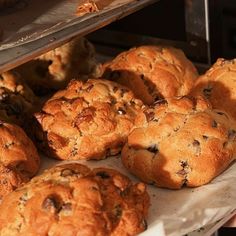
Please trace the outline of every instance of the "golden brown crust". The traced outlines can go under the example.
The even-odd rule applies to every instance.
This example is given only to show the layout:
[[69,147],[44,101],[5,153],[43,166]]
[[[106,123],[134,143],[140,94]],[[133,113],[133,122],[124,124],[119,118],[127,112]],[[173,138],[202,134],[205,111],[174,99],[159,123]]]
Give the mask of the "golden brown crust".
[[15,123],[22,126],[26,119],[34,112],[36,107],[37,107],[38,101],[37,97],[33,93],[29,87],[25,84],[20,76],[14,72],[10,71],[4,73],[0,75],[0,118],[3,120]]
[[14,69],[20,73],[27,83],[31,88],[37,95],[43,95],[56,90],[60,89],[65,88],[68,83],[71,79],[79,77],[83,80],[82,76],[85,75],[96,73],[95,51],[93,45],[84,38],[75,38],[69,42],[42,55],[37,58],[26,63]]
[[41,148],[48,155],[60,159],[101,159],[119,153],[130,131],[133,127],[136,114],[142,107],[142,102],[134,98],[132,93],[126,88],[114,82],[98,79],[92,79],[84,82],[73,80],[66,89],[58,92],[49,100],[45,104],[41,112],[35,114],[38,121],[41,126],[42,132],[38,130],[36,137]]
[[205,74],[201,76],[197,79],[194,87],[191,93],[194,95],[202,95],[210,101],[214,109],[217,109],[225,111],[235,119],[236,119],[236,110],[235,108],[236,104],[235,99],[236,101],[236,59],[231,60],[227,60],[220,58]]
[[175,189],[181,188],[184,185],[191,187],[199,186],[209,182],[227,168],[234,158],[236,143],[236,125],[226,114],[212,110],[209,103],[201,97],[190,99],[185,97],[180,99],[173,99],[158,105],[154,108],[146,109],[139,117],[138,122],[140,127],[133,130],[129,136],[128,141],[122,151],[122,161],[125,167],[132,173],[147,183],[152,183],[157,186]]
[[21,235],[44,235],[59,236],[68,235],[69,231],[71,236],[81,235],[88,236],[116,236],[120,235],[129,236],[136,235],[146,229],[146,221],[149,205],[149,197],[146,191],[145,185],[141,183],[134,184],[125,176],[114,170],[103,168],[99,168],[92,170],[85,166],[74,163],[55,167],[47,171],[42,175],[32,179],[31,181],[6,197],[0,206],[0,233],[2,236]]
[[[12,190],[31,177],[36,174],[38,170],[40,161],[39,156],[35,147],[30,139],[26,135],[22,129],[16,125],[0,121],[0,160],[1,172],[0,170],[1,179],[0,183],[6,182],[5,184],[1,184],[0,198],[7,192]],[[6,179],[4,182],[4,178]]]
[[104,72],[103,77],[115,81],[124,85],[131,89],[137,97],[147,104],[151,104],[155,101],[161,98],[166,98],[176,96],[182,96],[189,93],[198,74],[196,69],[192,63],[187,59],[182,51],[178,49],[172,48],[152,46],[140,46],[142,47],[133,48],[120,54],[113,60],[104,64],[103,69]]

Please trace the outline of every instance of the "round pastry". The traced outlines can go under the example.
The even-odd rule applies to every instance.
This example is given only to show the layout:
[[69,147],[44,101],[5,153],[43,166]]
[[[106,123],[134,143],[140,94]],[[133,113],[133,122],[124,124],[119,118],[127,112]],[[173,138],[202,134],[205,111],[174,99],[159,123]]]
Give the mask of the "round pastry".
[[146,104],[150,104],[162,98],[167,98],[175,96],[183,96],[189,93],[198,74],[196,69],[193,64],[189,61],[181,50],[172,48],[153,46],[140,46],[142,47],[133,48],[120,54],[113,60],[104,64],[102,69],[104,72],[102,77],[115,81],[130,88],[133,91],[137,98],[141,99]]
[[50,99],[46,102],[41,112],[34,114],[40,125],[36,134],[36,139],[40,148],[48,155],[60,159],[102,159],[110,155],[115,155],[119,153],[122,147],[125,142],[130,131],[133,127],[134,122],[137,112],[142,108],[142,102],[134,98],[133,93],[126,88],[114,82],[100,79],[91,79],[86,82],[82,82],[77,80],[73,80],[66,89],[58,92]]
[[38,102],[37,98],[31,90],[22,80],[18,73],[12,72],[6,72],[0,75],[0,118],[3,120],[15,123],[21,125],[25,122],[26,117],[30,116],[37,106]]
[[87,167],[79,164],[73,163],[55,167],[47,171],[40,176],[34,178],[28,183],[5,197],[0,207],[0,236],[19,235],[49,235],[53,236],[76,235],[98,236],[120,235],[129,236],[136,235],[147,228],[146,220],[149,204],[149,197],[146,191],[146,186],[142,183],[133,184],[128,178],[116,171],[111,169],[99,168],[91,170]]
[[65,88],[69,81],[73,78],[81,77],[79,78],[83,80],[83,75],[96,74],[95,51],[93,45],[84,38],[76,38],[61,46],[42,55],[37,58],[26,63],[14,69],[20,73],[34,92],[38,95],[44,95],[50,92],[60,89]]
[[16,125],[4,122],[0,120],[0,182],[0,199],[5,195],[14,189],[34,175],[35,175],[39,168],[39,164],[40,160],[36,149],[32,142],[27,136],[21,128]]
[[212,105],[214,109],[224,110],[229,114],[236,120],[236,102],[235,104],[236,96],[236,59],[230,60],[218,59],[216,63],[203,75],[199,77],[196,81],[195,85],[191,93],[194,95],[198,95],[200,94],[204,96],[209,100]]
[[235,158],[236,138],[236,124],[225,113],[212,110],[209,103],[201,97],[191,99],[185,97],[178,99],[170,99],[168,103],[164,100],[153,108],[146,109],[138,118],[138,124],[139,128],[134,129],[128,137],[128,141],[122,151],[122,161],[125,167],[132,173],[137,176],[145,182],[154,184],[159,187],[164,187],[172,189],[178,189],[183,186],[194,187],[202,185],[207,183],[226,169]]

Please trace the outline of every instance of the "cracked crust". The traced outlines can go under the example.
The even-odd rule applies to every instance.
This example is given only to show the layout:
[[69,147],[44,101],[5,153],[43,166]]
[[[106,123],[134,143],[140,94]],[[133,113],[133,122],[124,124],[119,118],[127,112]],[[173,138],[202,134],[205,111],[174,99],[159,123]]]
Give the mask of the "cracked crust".
[[88,236],[105,236],[109,235],[114,236],[120,235],[129,236],[136,235],[147,228],[146,219],[150,202],[146,187],[143,183],[133,184],[127,177],[112,169],[98,168],[92,170],[83,165],[72,163],[55,167],[34,178],[28,183],[10,194],[5,198],[0,206],[0,234],[3,236],[30,235],[28,236],[38,235],[65,236],[69,231],[71,236],[81,235]]
[[0,183],[0,198],[1,198],[27,180],[34,175],[35,175],[38,170],[40,162],[39,156],[36,149],[31,141],[24,132],[21,128],[15,125],[0,121]]
[[236,120],[236,78],[236,59],[231,60],[227,60],[220,58],[205,74],[198,78],[194,87],[191,93],[194,95],[202,95],[210,101],[214,109],[222,110],[226,112],[231,115]]
[[205,101],[202,97],[192,98],[183,97],[179,99],[170,99],[168,102],[164,100],[153,108],[145,109],[142,114],[138,115],[137,124],[139,128],[134,129],[128,137],[128,141],[122,151],[122,161],[125,167],[132,173],[144,181],[148,183],[154,184],[159,187],[164,187],[174,189],[178,189],[183,186],[194,187],[208,183],[215,177],[225,170],[234,159],[236,144],[236,125],[225,113],[212,110],[210,104]]
[[86,82],[74,80],[70,83],[66,89],[58,92],[49,100],[46,103],[40,113],[36,113],[35,116],[41,127],[38,128],[36,134],[36,140],[39,146],[47,155],[60,159],[102,159],[108,156],[118,154],[126,140],[129,133],[133,126],[136,115],[143,105],[141,101],[134,98],[133,94],[126,88],[114,82],[100,79],[91,79]]
[[25,84],[19,74],[11,71],[0,74],[0,118],[3,120],[15,123],[19,125],[23,125],[26,119],[35,111],[35,107],[37,107],[38,103],[38,99],[33,93],[29,87]]
[[104,72],[102,77],[112,80],[128,87],[133,91],[137,98],[141,99],[146,104],[150,104],[162,98],[167,98],[175,96],[183,96],[189,93],[198,74],[196,69],[192,63],[187,59],[182,51],[178,49],[172,48],[152,46],[140,46],[142,47],[133,48],[120,54],[113,60],[104,64],[103,69]]
[[81,79],[86,79],[86,75],[91,74],[96,75],[96,71],[95,50],[93,46],[89,41],[84,38],[75,38],[69,42],[42,55],[37,58],[26,63],[14,69],[16,71],[20,73],[27,83],[31,88],[37,95],[43,95],[56,90],[65,88],[71,79],[79,77]]

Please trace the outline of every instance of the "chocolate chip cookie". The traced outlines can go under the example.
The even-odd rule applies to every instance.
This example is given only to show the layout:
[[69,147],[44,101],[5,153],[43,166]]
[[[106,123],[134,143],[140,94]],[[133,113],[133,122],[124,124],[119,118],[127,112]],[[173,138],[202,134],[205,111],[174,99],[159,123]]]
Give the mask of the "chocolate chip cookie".
[[211,106],[203,97],[191,98],[184,97],[179,99],[170,99],[168,102],[164,100],[152,108],[145,109],[142,114],[138,115],[139,128],[134,129],[128,137],[128,141],[122,151],[122,161],[125,167],[132,173],[147,183],[153,184],[159,187],[164,187],[174,189],[178,189],[183,186],[194,187],[209,183],[215,177],[225,170],[235,158],[236,138],[236,125],[234,121],[223,112],[211,110]]
[[35,138],[40,148],[49,156],[60,159],[102,159],[108,156],[118,154],[126,140],[129,133],[133,127],[135,118],[138,111],[142,108],[143,104],[140,100],[134,98],[133,93],[126,88],[114,82],[101,79],[91,79],[86,82],[82,82],[77,80],[73,80],[66,89],[58,92],[50,99],[44,105],[41,112],[34,114],[39,124],[36,130]]
[[195,80],[198,76],[198,72],[194,66],[186,57],[183,51],[175,48],[156,46],[140,46],[121,53],[117,57],[103,65],[104,74],[101,76],[107,79],[115,81],[130,88],[138,98],[142,100],[146,104],[150,104],[162,98],[167,98],[175,96],[183,96],[189,93],[193,85]]
[[0,199],[7,194],[12,191],[35,174],[38,170],[40,162],[39,156],[35,147],[32,142],[27,136],[21,128],[16,125],[4,122],[0,120]]
[[146,186],[142,183],[133,184],[127,177],[114,170],[103,168],[98,168],[91,170],[88,167],[74,163],[61,165],[48,170],[40,176],[34,178],[28,183],[5,197],[0,207],[0,233],[2,236],[17,235],[49,235],[53,236],[76,235],[86,235],[91,236],[98,235],[102,236],[117,235],[132,236],[144,231],[147,227],[146,219],[148,212],[149,204],[149,197],[146,190]]

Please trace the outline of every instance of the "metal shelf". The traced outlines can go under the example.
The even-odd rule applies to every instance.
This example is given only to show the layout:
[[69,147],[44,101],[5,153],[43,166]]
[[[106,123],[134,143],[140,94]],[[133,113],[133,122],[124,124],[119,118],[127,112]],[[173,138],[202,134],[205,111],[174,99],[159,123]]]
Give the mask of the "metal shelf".
[[112,22],[122,18],[134,12],[143,8],[148,5],[158,1],[159,0],[134,0],[134,1],[121,5],[114,9],[108,10],[102,10],[96,13],[91,13],[89,17],[84,21],[80,21],[78,16],[78,22],[76,22],[71,26],[66,27],[62,30],[58,31],[46,36],[31,42],[26,43],[12,48],[5,49],[0,51],[0,73],[11,69],[32,59],[47,51],[56,47],[68,41],[72,38],[80,35],[82,36],[94,31],[105,26]]

